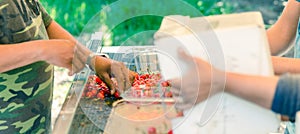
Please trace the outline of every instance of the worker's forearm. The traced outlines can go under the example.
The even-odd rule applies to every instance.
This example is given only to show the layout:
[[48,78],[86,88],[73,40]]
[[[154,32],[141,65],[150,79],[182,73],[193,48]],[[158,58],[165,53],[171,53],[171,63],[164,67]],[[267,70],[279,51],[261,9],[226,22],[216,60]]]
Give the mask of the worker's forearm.
[[241,98],[248,100],[257,104],[263,107],[270,109],[272,104],[272,102],[276,87],[278,79],[278,77],[270,77],[254,76],[246,75],[231,73],[227,73],[226,76],[226,89],[225,91]]
[[[59,25],[59,24],[54,21],[53,20],[47,28],[48,35],[50,39],[63,39],[71,41],[75,43],[76,44],[75,48],[73,64],[74,64],[78,63],[75,61],[81,61],[85,63],[88,56],[92,52],[82,44],[75,39],[71,34]],[[81,62],[80,64],[82,64]]]
[[3,72],[23,66],[27,65],[34,62],[41,60],[42,57],[40,56],[42,52],[41,47],[40,48],[42,41],[32,41],[30,42],[26,42],[18,44],[0,45],[0,52],[2,56],[0,56],[0,61],[1,65],[0,68],[0,72]]
[[269,29],[267,31],[268,38],[271,50],[272,55],[274,55],[278,54],[287,48],[288,48],[288,46],[294,39],[296,34],[298,21],[299,20],[300,12],[300,2],[298,2],[295,0],[289,0],[282,14],[276,23]]
[[300,73],[300,59],[289,58],[279,57],[273,56],[272,59],[273,66],[275,74],[279,75],[285,73]]
[[50,40],[51,39],[64,39],[69,40],[75,42],[76,42],[76,40],[70,33],[60,26],[57,22],[54,21],[53,20],[47,28],[47,32]]

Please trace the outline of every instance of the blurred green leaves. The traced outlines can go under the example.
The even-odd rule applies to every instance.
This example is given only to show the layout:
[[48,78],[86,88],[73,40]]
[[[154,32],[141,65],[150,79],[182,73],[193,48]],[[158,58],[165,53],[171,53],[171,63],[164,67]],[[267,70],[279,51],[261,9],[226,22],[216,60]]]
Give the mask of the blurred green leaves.
[[[163,0],[159,1],[149,0],[130,0],[133,2],[121,3],[125,6],[118,6],[101,13],[101,17],[99,23],[106,26],[106,28],[110,30],[110,41],[107,45],[121,45],[125,42],[129,45],[147,45],[151,44],[151,38],[153,34],[159,27],[163,17],[154,14],[133,17],[115,25],[114,21],[128,15],[138,12],[134,10],[137,7],[144,9],[146,13],[148,9],[157,9],[158,14],[167,15],[173,13],[192,16],[199,16],[199,14],[194,14],[188,11],[186,7],[181,2],[175,3],[179,1],[187,3],[205,16],[217,14],[226,14],[235,12],[252,11],[261,11],[267,15],[265,21],[267,25],[274,21],[274,16],[277,17],[283,6],[279,3],[284,3],[284,0],[266,0],[262,1],[250,0],[177,0],[168,0],[168,4]],[[78,36],[91,18],[104,8],[107,8],[111,4],[115,2],[120,2],[117,0],[40,0],[46,9],[53,18],[73,35]],[[163,7],[176,7],[173,9],[168,9]],[[272,21],[268,16],[273,16]],[[270,11],[277,10],[275,13]]]
[[91,17],[101,10],[102,7],[115,1],[117,0],[40,0],[40,1],[46,9],[51,16],[61,25],[66,29],[72,34],[76,36],[78,36],[84,27],[87,22],[91,19]]

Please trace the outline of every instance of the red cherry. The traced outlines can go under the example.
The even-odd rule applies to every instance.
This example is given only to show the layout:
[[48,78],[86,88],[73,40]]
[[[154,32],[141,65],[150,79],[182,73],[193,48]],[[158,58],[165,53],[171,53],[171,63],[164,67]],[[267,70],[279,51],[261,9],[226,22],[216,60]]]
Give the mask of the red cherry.
[[104,96],[106,96],[104,95],[108,93],[102,90],[100,90],[99,93],[103,95]]
[[85,90],[82,94],[82,97],[85,97],[86,93]]
[[97,89],[92,89],[94,90],[91,90],[92,95],[95,96],[96,96],[96,95],[98,91]]
[[87,92],[86,95],[87,98],[92,98],[93,96],[92,92]]
[[183,117],[184,115],[183,111],[179,111],[179,113],[178,111],[176,116],[179,117]]
[[144,85],[145,83],[146,82],[142,81],[141,80],[140,85]]
[[99,83],[101,87],[106,87],[107,89],[107,85],[103,82],[101,83]]
[[148,130],[148,134],[157,134],[156,129],[155,127],[149,127]]
[[103,89],[100,91],[103,91],[104,95],[106,94],[110,94],[110,91],[107,89]]
[[156,98],[160,97],[160,94],[156,93],[154,95],[155,99]]
[[107,87],[103,87],[102,85],[101,89],[107,91],[109,91],[109,88]]
[[165,97],[172,97],[172,92],[168,91],[165,92]]
[[98,97],[99,99],[104,100],[104,93],[103,95],[100,91],[97,95],[97,99]]
[[168,131],[168,134],[173,134],[173,133],[172,129]]
[[155,87],[153,86],[158,86],[157,82],[153,82],[152,81],[151,86]]
[[141,75],[140,78],[141,79],[146,79],[146,76],[145,75]]
[[164,87],[168,87],[169,85],[170,84],[166,81],[165,81],[160,84]]
[[101,82],[102,84],[102,80],[98,77],[95,78],[96,83],[100,84]]
[[139,81],[134,81],[132,85],[133,86],[139,85]]
[[114,94],[115,98],[120,98],[119,92],[117,90]]
[[133,85],[133,89],[138,90],[140,90],[140,86],[139,85],[135,85],[134,87]]
[[140,90],[135,90],[134,95],[136,97],[141,97],[142,95],[142,91]]
[[135,82],[136,85],[140,85],[140,81],[139,80]]

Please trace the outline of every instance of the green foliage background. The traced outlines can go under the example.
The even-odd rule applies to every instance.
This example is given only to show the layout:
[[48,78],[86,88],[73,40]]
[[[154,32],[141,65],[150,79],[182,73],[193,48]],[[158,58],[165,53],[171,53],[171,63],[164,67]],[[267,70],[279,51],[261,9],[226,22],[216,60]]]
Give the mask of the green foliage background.
[[[118,0],[40,0],[46,9],[53,18],[66,29],[75,36],[79,36],[84,27],[92,17],[96,14],[107,5],[111,4]],[[261,11],[264,16],[265,23],[268,27],[274,23],[282,9],[285,1],[283,0],[265,0],[261,1],[253,0],[181,0],[187,3],[194,7],[201,12],[204,16],[210,15],[221,14],[225,14],[237,12],[252,11]],[[111,41],[107,45],[119,45],[130,38],[131,38],[138,33],[149,30],[156,30],[159,28],[162,18],[162,17],[148,15],[144,16],[137,17],[127,20],[116,26],[110,26],[110,22],[108,21],[104,12],[103,18],[101,22],[102,23],[112,30],[111,37]],[[151,32],[145,35],[149,37],[137,36],[130,42],[134,42],[133,45],[139,45],[148,44],[152,42],[144,39],[153,36],[153,32]],[[133,0],[133,3],[125,3],[129,6],[134,4],[144,6],[151,5],[151,0]],[[118,9],[121,10],[125,10],[123,15],[129,12],[135,12],[128,9]],[[181,10],[182,5],[178,5],[178,8],[174,9],[167,9],[170,10]],[[163,3],[154,3],[158,6]],[[168,0],[171,2],[174,0]],[[119,14],[119,18],[120,16],[123,14]],[[125,6],[120,8],[127,7]],[[142,2],[143,4],[139,3]]]

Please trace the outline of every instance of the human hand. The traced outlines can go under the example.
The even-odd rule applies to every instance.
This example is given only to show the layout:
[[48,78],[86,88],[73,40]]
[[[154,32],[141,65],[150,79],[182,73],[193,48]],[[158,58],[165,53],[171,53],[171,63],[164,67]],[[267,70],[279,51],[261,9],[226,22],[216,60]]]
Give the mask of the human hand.
[[92,51],[88,49],[88,48],[81,44],[82,43],[77,42],[75,47],[74,50],[74,55],[72,63],[72,73],[71,75],[75,73],[77,73],[85,67],[86,67],[87,60],[89,56],[92,52]]
[[[104,57],[98,56],[96,56],[94,60],[95,60],[95,71],[98,77],[104,81],[111,91],[111,94],[115,94],[114,93],[118,88],[119,90],[120,94],[121,93],[125,90],[129,89],[131,86],[134,80],[136,73],[128,69],[124,64],[124,63],[112,60]],[[111,79],[111,77],[114,77],[116,79],[118,87],[116,87],[116,86]]]
[[[69,75],[73,75],[73,74],[78,72],[84,68],[88,57],[92,53],[89,49],[77,42],[73,42],[66,40],[50,40],[45,51],[45,58],[47,62],[51,64],[69,69]],[[117,88],[111,79],[113,75],[116,79],[118,84],[118,88],[122,91],[129,88],[133,82],[136,73],[127,69],[123,63],[106,58],[98,56],[92,60],[97,76],[101,78],[107,85],[111,90],[113,94]]]
[[180,57],[186,61],[190,66],[190,68],[188,72],[180,79],[180,78],[170,80],[171,86],[171,90],[173,94],[176,101],[176,108],[180,110],[184,110],[188,109],[192,107],[196,104],[208,98],[208,97],[221,91],[224,89],[225,81],[225,73],[222,71],[218,70],[212,66],[212,65],[205,61],[199,58],[193,57],[181,50],[179,53]]
[[88,56],[91,52],[89,49],[77,42],[72,41],[68,40],[58,39],[54,39],[46,41],[46,45],[41,46],[43,47],[41,54],[42,60],[47,61],[47,62],[56,66],[67,68],[69,71],[68,75],[72,75],[82,70],[85,66],[86,60]]
[[68,40],[54,39],[56,40],[52,40],[42,41],[46,44],[40,45],[42,49],[41,50],[41,60],[45,61],[51,64],[61,67],[67,68],[69,71],[69,75],[72,74],[73,70],[72,69],[72,63],[74,54],[75,42],[73,42]]
[[[86,63],[89,62],[88,64],[93,68],[96,73],[97,76],[108,86],[111,91],[111,94],[115,94],[114,93],[118,88],[121,93],[125,90],[129,88],[133,82],[135,75],[137,75],[135,72],[131,71],[121,62],[116,61],[100,56],[96,56],[91,59],[91,61],[88,61],[87,60],[89,56],[92,52],[87,48],[79,43],[76,43],[75,51],[73,61],[73,68],[72,66],[73,73],[75,73],[81,70],[84,68]],[[117,83],[117,84],[114,83],[111,78],[112,78],[116,79]]]

